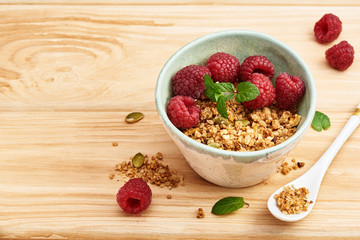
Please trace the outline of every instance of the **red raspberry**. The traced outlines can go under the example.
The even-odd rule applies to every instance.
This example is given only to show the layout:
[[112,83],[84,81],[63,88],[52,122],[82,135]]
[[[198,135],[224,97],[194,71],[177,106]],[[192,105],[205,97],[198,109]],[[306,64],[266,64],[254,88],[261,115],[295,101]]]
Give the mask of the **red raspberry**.
[[346,41],[341,41],[340,43],[335,45],[327,50],[325,53],[326,59],[330,66],[337,69],[342,71],[345,70],[350,67],[353,62],[354,58],[354,48]]
[[314,27],[314,31],[316,39],[319,43],[327,43],[335,40],[340,34],[342,30],[342,22],[336,15],[329,13],[325,14],[318,22],[317,21]]
[[171,122],[178,128],[190,128],[196,126],[199,120],[200,110],[196,105],[196,104],[193,98],[186,96],[176,96],[172,98],[171,98],[168,104],[167,109],[167,114]]
[[275,70],[273,65],[271,61],[269,61],[265,56],[257,55],[253,55],[255,56],[250,56],[245,59],[241,65],[240,72],[241,78],[245,81],[249,81],[251,78],[253,73],[261,73],[270,79],[272,78],[275,73]]
[[134,214],[139,213],[147,208],[151,202],[152,196],[152,192],[150,188],[145,181],[140,178],[135,178],[129,180],[124,186],[120,188],[117,194],[116,198],[118,203],[123,210],[128,213]]
[[239,60],[235,57],[229,54],[223,52],[219,52],[214,54],[207,60],[206,67],[210,70],[212,77],[214,81],[223,82],[234,82],[238,80],[240,68],[240,64]]
[[258,73],[254,73],[253,75],[252,73],[252,79],[249,81],[251,82],[256,86],[257,86],[260,92],[260,93],[257,98],[253,100],[245,102],[243,102],[243,104],[246,108],[255,110],[261,108],[269,106],[272,104],[275,98],[275,90],[269,78],[262,74]]
[[276,84],[276,100],[279,107],[286,109],[288,109],[296,105],[298,101],[302,98],[305,92],[305,87],[304,83],[300,78],[296,76],[292,76],[286,73],[281,73],[276,79],[275,86]]
[[203,93],[205,89],[204,80],[204,74],[211,76],[209,69],[203,66],[195,65],[190,65],[183,68],[176,73],[172,79],[172,88],[174,95],[189,96],[196,99]]

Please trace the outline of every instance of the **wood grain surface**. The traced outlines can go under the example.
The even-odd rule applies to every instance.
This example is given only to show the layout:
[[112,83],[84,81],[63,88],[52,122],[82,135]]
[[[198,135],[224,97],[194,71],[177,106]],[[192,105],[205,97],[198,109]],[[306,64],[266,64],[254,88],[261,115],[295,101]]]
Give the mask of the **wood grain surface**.
[[[233,1],[199,1],[103,1],[95,0],[71,1],[67,0],[45,1],[24,0],[20,1],[0,1],[0,239],[259,239],[360,239],[360,129],[356,130],[340,151],[326,174],[314,209],[304,220],[294,223],[285,223],[277,220],[267,211],[266,200],[274,190],[299,176],[312,166],[338,134],[360,101],[360,5],[358,1],[345,0],[315,1]],[[304,138],[287,157],[306,162],[305,167],[285,176],[277,173],[263,183],[249,188],[237,189],[222,188],[206,182],[193,172],[163,127],[155,107],[154,91],[158,74],[169,57],[186,43],[206,34],[229,29],[247,29],[266,33],[282,41],[295,50],[307,63],[315,79],[317,90],[317,109],[330,117],[332,125],[327,131],[319,132],[309,129]],[[117,163],[124,161],[139,151],[151,155],[159,151],[164,154],[164,162],[184,176],[186,185],[170,190],[152,186],[153,198],[150,207],[139,216],[130,216],[121,211],[115,200],[116,193],[124,182],[108,178]],[[313,37],[313,24],[328,11],[339,16],[343,23],[343,31],[335,43],[345,39],[355,47],[355,61],[348,70],[341,72],[330,68],[325,61],[324,52],[334,43],[320,46]],[[216,201],[225,196],[242,196],[251,206],[225,216],[211,215],[211,208]],[[125,124],[124,117],[131,111],[142,111],[146,118],[135,124]],[[196,211],[200,207],[204,209],[206,218],[196,219]],[[173,199],[165,198],[170,193]],[[117,148],[111,145],[117,141]]]

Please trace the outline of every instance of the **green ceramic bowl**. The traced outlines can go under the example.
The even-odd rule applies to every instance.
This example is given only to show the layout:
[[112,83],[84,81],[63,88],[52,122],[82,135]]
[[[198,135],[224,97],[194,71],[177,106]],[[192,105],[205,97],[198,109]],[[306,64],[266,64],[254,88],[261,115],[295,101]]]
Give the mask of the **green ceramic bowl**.
[[[165,128],[178,147],[193,170],[205,179],[215,184],[226,187],[244,187],[254,185],[267,179],[274,173],[291,149],[300,141],[311,124],[315,112],[316,100],[316,91],[313,78],[309,69],[303,60],[290,48],[278,40],[263,33],[251,31],[233,30],[213,33],[202,37],[191,42],[180,49],[168,60],[159,74],[155,94],[156,106]],[[290,138],[281,144],[262,150],[250,152],[239,152],[217,149],[198,142],[186,136],[170,122],[167,116],[166,109],[168,101],[172,97],[171,80],[175,73],[183,67],[193,64],[205,65],[207,59],[216,52],[225,52],[235,56],[242,62],[247,57],[251,55],[264,55],[274,64],[276,72],[273,81],[276,79],[277,75],[283,72],[298,76],[303,80],[306,86],[306,93],[298,105],[298,113],[303,117],[297,128],[297,132]]]

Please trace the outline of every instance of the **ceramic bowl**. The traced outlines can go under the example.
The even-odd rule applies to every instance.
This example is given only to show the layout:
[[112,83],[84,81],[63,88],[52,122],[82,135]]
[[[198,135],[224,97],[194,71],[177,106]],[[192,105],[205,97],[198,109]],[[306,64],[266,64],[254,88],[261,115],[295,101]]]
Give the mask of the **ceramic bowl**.
[[[311,72],[303,60],[291,49],[283,43],[276,39],[263,33],[249,31],[233,30],[213,33],[199,38],[191,42],[180,49],[166,62],[158,77],[155,94],[156,106],[165,128],[184,156],[187,162],[195,172],[208,181],[219,186],[237,188],[252,186],[269,178],[281,164],[291,149],[301,140],[311,124],[315,112],[316,98],[316,91],[314,81]],[[280,144],[273,147],[262,150],[250,152],[240,152],[217,149],[198,142],[186,136],[170,122],[166,110],[168,101],[172,97],[171,80],[175,73],[182,68],[191,64],[205,65],[207,59],[216,52],[225,52],[234,55],[242,62],[245,58],[251,55],[264,55],[274,64],[276,72],[273,78],[273,83],[279,73],[284,72],[298,76],[303,80],[306,86],[306,93],[298,105],[298,112],[302,117],[295,134],[287,140]]]

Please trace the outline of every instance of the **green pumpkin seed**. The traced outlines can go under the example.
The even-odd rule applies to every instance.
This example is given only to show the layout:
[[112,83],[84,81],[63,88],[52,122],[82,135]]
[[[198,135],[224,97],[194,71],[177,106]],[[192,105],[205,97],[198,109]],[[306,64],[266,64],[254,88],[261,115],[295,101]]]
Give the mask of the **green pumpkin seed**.
[[133,166],[136,168],[140,168],[144,163],[144,156],[143,154],[139,152],[139,153],[136,154],[132,159]]
[[240,121],[243,127],[244,126],[250,125],[248,124],[251,123],[247,120],[240,120]]
[[215,142],[212,142],[207,145],[215,148],[219,148],[220,146],[220,144]]
[[214,121],[215,123],[221,125],[219,124],[223,124],[227,126],[230,124],[230,121],[227,119],[223,117],[219,116],[218,116],[214,118]]
[[129,123],[133,123],[141,120],[144,116],[144,114],[140,112],[133,112],[129,114],[125,117],[125,121]]

